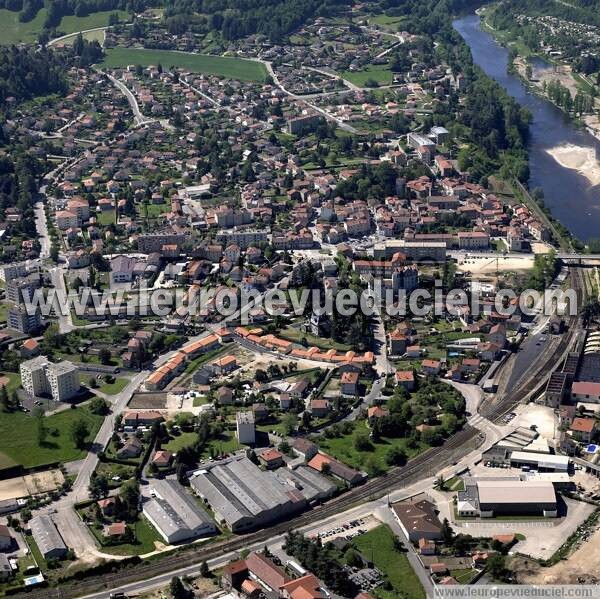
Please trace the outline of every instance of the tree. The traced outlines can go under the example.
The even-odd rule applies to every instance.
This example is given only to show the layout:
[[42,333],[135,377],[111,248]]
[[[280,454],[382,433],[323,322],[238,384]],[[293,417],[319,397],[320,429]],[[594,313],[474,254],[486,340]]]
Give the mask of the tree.
[[9,408],[9,400],[8,393],[6,388],[3,384],[0,388],[0,410],[3,412],[7,412]]
[[497,580],[503,580],[507,577],[507,572],[505,562],[505,557],[498,553],[489,556],[487,563],[487,571],[489,575],[493,578]]
[[351,567],[359,568],[363,566],[362,560],[359,554],[352,548],[351,548],[346,551],[344,556],[347,565]]
[[290,436],[295,430],[297,425],[297,416],[291,413],[287,413],[284,417],[282,422],[284,427],[285,433]]
[[109,486],[108,481],[105,476],[101,475],[93,475],[90,479],[89,490],[90,496],[94,499],[98,499],[103,498],[107,496],[109,492]]
[[37,430],[37,437],[38,445],[41,446],[46,442],[48,432],[47,428],[45,424],[45,414],[43,408],[37,407],[34,411],[33,417],[35,418]]
[[373,446],[367,435],[363,433],[359,433],[355,435],[353,443],[355,449],[362,452],[367,451],[371,451],[373,448]]
[[87,437],[89,434],[89,429],[87,423],[82,419],[78,419],[73,422],[71,426],[71,437],[77,449],[82,449],[85,445]]
[[207,563],[206,561],[202,561],[200,568],[200,575],[205,578],[210,577],[211,573]]
[[129,522],[134,522],[137,517],[137,510],[139,499],[139,485],[137,480],[133,479],[122,485],[119,496],[123,505],[123,518]]
[[184,586],[180,578],[178,577],[172,577],[169,587],[169,591],[174,599],[186,599],[188,595]]
[[103,365],[107,365],[110,363],[111,357],[111,351],[106,348],[102,348],[99,352],[99,358],[101,362]]
[[95,377],[90,377],[88,384],[89,388],[94,389],[98,388],[98,383]]
[[447,545],[451,545],[452,543],[454,533],[451,527],[447,518],[444,518],[442,525],[441,532],[443,542]]
[[396,466],[405,464],[407,459],[407,453],[400,447],[393,447],[389,449],[386,455],[386,463],[391,466]]
[[94,414],[99,415],[107,415],[109,411],[109,406],[106,400],[100,397],[94,397],[90,402],[89,407],[89,411]]

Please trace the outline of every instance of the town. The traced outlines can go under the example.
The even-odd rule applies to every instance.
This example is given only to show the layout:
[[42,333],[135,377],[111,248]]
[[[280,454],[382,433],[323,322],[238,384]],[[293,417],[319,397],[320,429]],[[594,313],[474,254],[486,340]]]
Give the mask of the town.
[[[38,598],[54,590],[66,597],[149,596],[292,599],[430,597],[440,585],[594,583],[600,497],[600,255],[580,249],[526,186],[526,113],[478,72],[447,29],[429,29],[416,17],[361,2],[317,11],[274,39],[256,31],[219,36],[207,16],[194,13],[187,25],[169,10],[140,2],[137,9],[58,16],[60,24],[0,50],[10,64],[18,53],[48,87],[44,92],[7,83],[0,93],[0,593]],[[374,312],[320,311],[320,301],[349,291],[374,297]],[[414,292],[428,292],[427,315],[382,310],[382,292],[395,299]],[[218,300],[200,303],[199,294],[208,291],[255,299],[224,313]],[[159,314],[149,302],[153,294],[176,298]],[[274,314],[260,302],[275,295],[280,298]],[[548,290],[567,299],[535,299]],[[454,298],[478,298],[479,310]]]

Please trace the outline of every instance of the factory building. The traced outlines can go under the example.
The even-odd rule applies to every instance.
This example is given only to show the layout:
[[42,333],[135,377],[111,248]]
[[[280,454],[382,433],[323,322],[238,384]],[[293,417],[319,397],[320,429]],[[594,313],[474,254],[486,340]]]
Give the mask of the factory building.
[[465,478],[465,490],[458,493],[457,510],[459,516],[487,517],[506,516],[534,516],[557,517],[557,500],[555,490],[551,481],[537,480],[521,480],[517,478],[493,478],[487,479]]
[[219,522],[223,522],[234,532],[242,532],[265,526],[274,521],[283,519],[305,508],[307,504],[305,496],[297,489],[281,482],[273,471],[263,471],[246,457],[234,457],[212,464],[201,470],[196,471],[191,477],[190,482],[193,489],[210,507]]
[[214,523],[208,515],[177,481],[169,479],[154,479],[151,484],[155,496],[143,505],[143,512],[146,517],[153,525],[168,544],[173,544],[217,533],[217,529]]
[[55,524],[49,515],[41,515],[31,519],[29,525],[33,538],[41,554],[45,560],[56,559],[61,559],[65,557],[68,550]]

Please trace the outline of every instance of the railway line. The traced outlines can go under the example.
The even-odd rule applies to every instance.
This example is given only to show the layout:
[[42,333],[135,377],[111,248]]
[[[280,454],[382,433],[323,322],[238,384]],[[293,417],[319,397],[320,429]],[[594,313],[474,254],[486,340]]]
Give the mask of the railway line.
[[174,571],[232,552],[241,550],[250,545],[268,540],[277,535],[313,524],[351,508],[358,503],[375,499],[396,488],[401,484],[407,485],[432,476],[441,469],[451,464],[482,444],[485,437],[471,426],[467,424],[462,430],[451,437],[440,447],[431,448],[408,462],[405,466],[392,469],[385,475],[374,479],[310,511],[289,520],[250,534],[205,545],[194,546],[159,557],[116,572],[65,581],[57,588],[42,589],[19,593],[14,597],[26,597],[30,599],[46,599],[54,594],[62,599],[79,597],[104,590],[117,589],[121,586]]
[[[578,332],[579,316],[569,316],[564,320],[568,331],[563,334],[558,344],[548,355],[541,353],[532,365],[530,371],[525,380],[520,379],[517,386],[497,401],[488,401],[481,405],[480,414],[492,421],[496,421],[520,403],[524,401],[544,386],[548,376],[571,346],[573,340]],[[570,273],[571,285],[576,290],[578,299],[578,307],[583,306],[586,294],[581,269],[573,268]]]

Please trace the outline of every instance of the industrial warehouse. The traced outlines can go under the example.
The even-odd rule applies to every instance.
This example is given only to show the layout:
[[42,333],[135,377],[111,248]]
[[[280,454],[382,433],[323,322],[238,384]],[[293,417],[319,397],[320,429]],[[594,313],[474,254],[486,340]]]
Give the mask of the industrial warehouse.
[[217,529],[214,523],[208,515],[194,500],[177,481],[168,479],[157,479],[152,481],[152,493],[156,496],[143,505],[143,512],[146,517],[155,527],[167,543],[172,544],[216,533]]
[[489,518],[497,516],[533,516],[556,517],[558,512],[556,492],[551,481],[523,481],[516,477],[484,478],[486,479],[464,478],[465,491],[458,491],[457,512],[460,517],[476,517]]
[[209,504],[219,522],[225,522],[233,532],[240,532],[263,526],[301,510],[307,506],[307,500],[303,494],[294,487],[281,482],[274,472],[263,471],[246,457],[240,457],[222,461],[194,473],[190,480],[192,488]]
[[55,524],[49,515],[41,515],[31,519],[29,523],[29,527],[35,542],[41,554],[45,560],[54,559],[62,559],[67,553],[67,548]]

